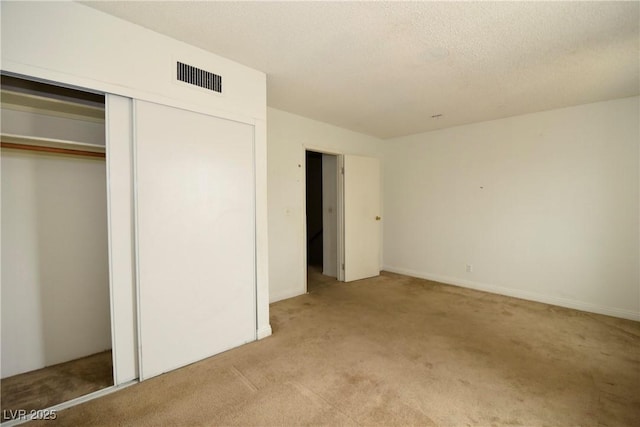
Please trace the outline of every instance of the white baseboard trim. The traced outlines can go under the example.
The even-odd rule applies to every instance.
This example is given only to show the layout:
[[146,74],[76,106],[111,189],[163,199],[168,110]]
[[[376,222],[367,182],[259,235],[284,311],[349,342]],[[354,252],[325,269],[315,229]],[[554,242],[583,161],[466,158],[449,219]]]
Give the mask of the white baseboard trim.
[[502,295],[538,302],[600,314],[636,321],[640,321],[640,312],[616,308],[597,305],[581,301],[547,295],[516,289],[509,288],[450,277],[427,273],[420,272],[413,270],[403,268],[399,268],[388,265],[383,267],[383,270],[391,272],[434,281],[447,284]]
[[270,324],[267,325],[262,327],[257,330],[257,340],[260,340],[272,335],[272,329],[270,325]]

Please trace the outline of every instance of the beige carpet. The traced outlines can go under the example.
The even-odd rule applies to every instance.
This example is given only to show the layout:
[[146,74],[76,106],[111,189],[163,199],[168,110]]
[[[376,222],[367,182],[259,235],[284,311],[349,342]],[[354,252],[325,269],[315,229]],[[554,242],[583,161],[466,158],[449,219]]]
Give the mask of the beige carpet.
[[28,411],[46,408],[101,389],[113,385],[113,373],[111,350],[82,358],[6,378],[0,381],[1,409],[3,413],[3,418],[13,411],[22,409]]
[[135,426],[181,425],[357,425],[486,426],[518,425],[531,426],[640,426],[640,323],[633,322],[463,289],[388,273],[379,277],[347,284],[325,282],[305,295],[271,305],[272,337],[242,347],[59,413],[58,421],[42,425],[112,425]]
[[322,266],[317,266],[309,265],[307,268],[307,290],[310,294],[322,288],[336,283],[336,279],[322,274]]

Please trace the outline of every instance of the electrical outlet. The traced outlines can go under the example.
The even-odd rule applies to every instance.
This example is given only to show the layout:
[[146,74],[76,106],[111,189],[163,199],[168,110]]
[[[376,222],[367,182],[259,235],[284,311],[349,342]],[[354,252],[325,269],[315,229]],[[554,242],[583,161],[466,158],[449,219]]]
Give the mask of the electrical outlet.
[[467,264],[466,267],[466,272],[473,272],[473,265],[469,264]]

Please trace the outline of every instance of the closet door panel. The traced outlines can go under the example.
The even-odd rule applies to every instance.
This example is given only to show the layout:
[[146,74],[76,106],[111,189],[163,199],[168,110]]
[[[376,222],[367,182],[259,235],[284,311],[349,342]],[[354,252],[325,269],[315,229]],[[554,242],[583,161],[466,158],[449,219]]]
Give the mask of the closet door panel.
[[156,104],[135,101],[135,142],[137,242],[141,380],[146,379],[254,340],[256,332],[255,274],[255,230],[254,153],[253,126]]
[[133,143],[133,99],[110,94],[106,94],[107,166],[109,221],[109,239],[111,306],[111,323],[113,348],[114,384],[119,385],[135,379],[139,377],[138,366],[135,284],[134,254],[133,195],[132,147]]

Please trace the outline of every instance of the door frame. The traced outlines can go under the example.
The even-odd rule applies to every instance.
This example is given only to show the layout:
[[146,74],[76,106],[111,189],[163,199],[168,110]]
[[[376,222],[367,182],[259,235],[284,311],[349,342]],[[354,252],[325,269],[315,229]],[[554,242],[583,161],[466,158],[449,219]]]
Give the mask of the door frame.
[[318,153],[337,156],[337,166],[336,170],[337,178],[337,192],[337,207],[336,205],[337,214],[337,281],[344,281],[344,177],[343,172],[344,158],[344,153],[323,148],[311,145],[302,145],[302,160],[301,165],[303,176],[305,181],[302,186],[302,201],[301,218],[303,231],[302,238],[303,258],[303,272],[302,283],[304,283],[304,293],[308,293],[307,273],[308,275],[307,256],[307,221],[306,200],[307,196],[306,189],[306,178],[307,174],[306,165],[306,152],[310,151]]

